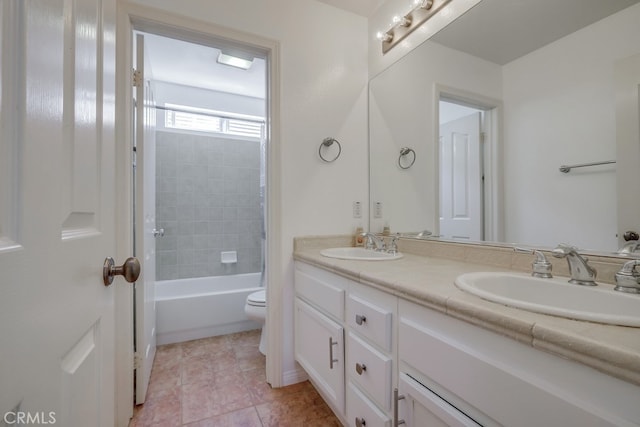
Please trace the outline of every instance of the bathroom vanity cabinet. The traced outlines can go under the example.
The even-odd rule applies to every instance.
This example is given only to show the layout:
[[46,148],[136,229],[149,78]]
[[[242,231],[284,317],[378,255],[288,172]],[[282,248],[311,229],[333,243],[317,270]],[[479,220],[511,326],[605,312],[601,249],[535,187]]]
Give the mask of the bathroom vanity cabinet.
[[392,290],[386,292],[297,260],[295,274],[296,300],[295,356],[321,394],[343,422],[350,426],[394,426],[398,423],[413,427],[445,425],[463,426],[496,425],[538,426],[542,425],[585,426],[640,426],[640,387],[597,371],[580,363],[561,358],[534,348],[529,345],[453,317],[435,307],[406,299]]

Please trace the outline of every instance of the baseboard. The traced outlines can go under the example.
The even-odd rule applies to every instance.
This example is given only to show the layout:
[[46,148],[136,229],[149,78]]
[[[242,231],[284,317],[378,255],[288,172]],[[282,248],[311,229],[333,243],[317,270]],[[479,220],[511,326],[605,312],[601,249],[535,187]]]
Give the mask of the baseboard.
[[283,386],[291,385],[305,381],[308,379],[308,375],[300,366],[296,366],[296,369],[283,372],[282,381]]
[[198,339],[241,332],[260,328],[260,323],[250,320],[223,325],[218,325],[194,329],[159,333],[157,335],[157,345],[162,345],[188,341]]

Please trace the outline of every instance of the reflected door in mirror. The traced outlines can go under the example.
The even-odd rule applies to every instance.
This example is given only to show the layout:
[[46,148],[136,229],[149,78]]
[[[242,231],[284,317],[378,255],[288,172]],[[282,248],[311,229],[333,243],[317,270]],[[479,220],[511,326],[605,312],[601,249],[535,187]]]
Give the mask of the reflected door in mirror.
[[480,136],[480,112],[440,125],[440,234],[446,238],[470,240],[483,240],[482,217],[482,178]]

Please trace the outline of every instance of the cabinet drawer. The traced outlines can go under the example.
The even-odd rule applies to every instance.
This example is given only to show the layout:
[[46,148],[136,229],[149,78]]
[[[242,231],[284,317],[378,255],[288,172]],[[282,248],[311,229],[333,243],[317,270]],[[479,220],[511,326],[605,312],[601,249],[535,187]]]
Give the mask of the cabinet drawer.
[[365,396],[351,383],[349,383],[347,393],[347,415],[348,425],[354,427],[362,426],[371,427],[391,427],[391,420],[382,412]]
[[392,367],[392,362],[391,358],[383,354],[362,340],[351,332],[348,333],[348,341],[347,362],[346,369],[352,380],[364,390],[385,410],[389,411],[391,407]]
[[[295,286],[296,294],[336,319],[340,320],[344,320],[344,289],[331,283],[332,276],[328,276],[329,273],[318,270],[318,274],[311,274],[296,268],[295,273]],[[337,281],[342,279],[336,276]]]
[[390,352],[392,340],[392,313],[391,309],[382,307],[360,297],[355,295],[349,295],[347,302],[347,322],[350,328],[365,337],[384,350]]

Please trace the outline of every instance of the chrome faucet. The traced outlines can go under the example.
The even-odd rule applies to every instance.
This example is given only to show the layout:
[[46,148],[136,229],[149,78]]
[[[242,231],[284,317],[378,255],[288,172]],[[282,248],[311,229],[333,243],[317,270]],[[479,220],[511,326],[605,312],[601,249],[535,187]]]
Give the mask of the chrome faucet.
[[372,233],[368,232],[364,232],[360,235],[366,239],[365,245],[365,249],[380,251],[384,251],[386,248],[385,242],[384,242],[383,238],[379,237]]
[[584,258],[577,252],[577,248],[567,244],[561,243],[552,251],[552,255],[557,258],[566,258],[568,263],[569,270],[571,278],[569,281],[571,283],[588,286],[594,286],[598,284],[595,281],[597,273],[595,269],[588,265],[588,260]]
[[625,263],[615,276],[615,281],[616,285],[614,290],[623,292],[640,294],[640,274],[636,271],[635,267],[640,265],[640,260],[632,260]]

